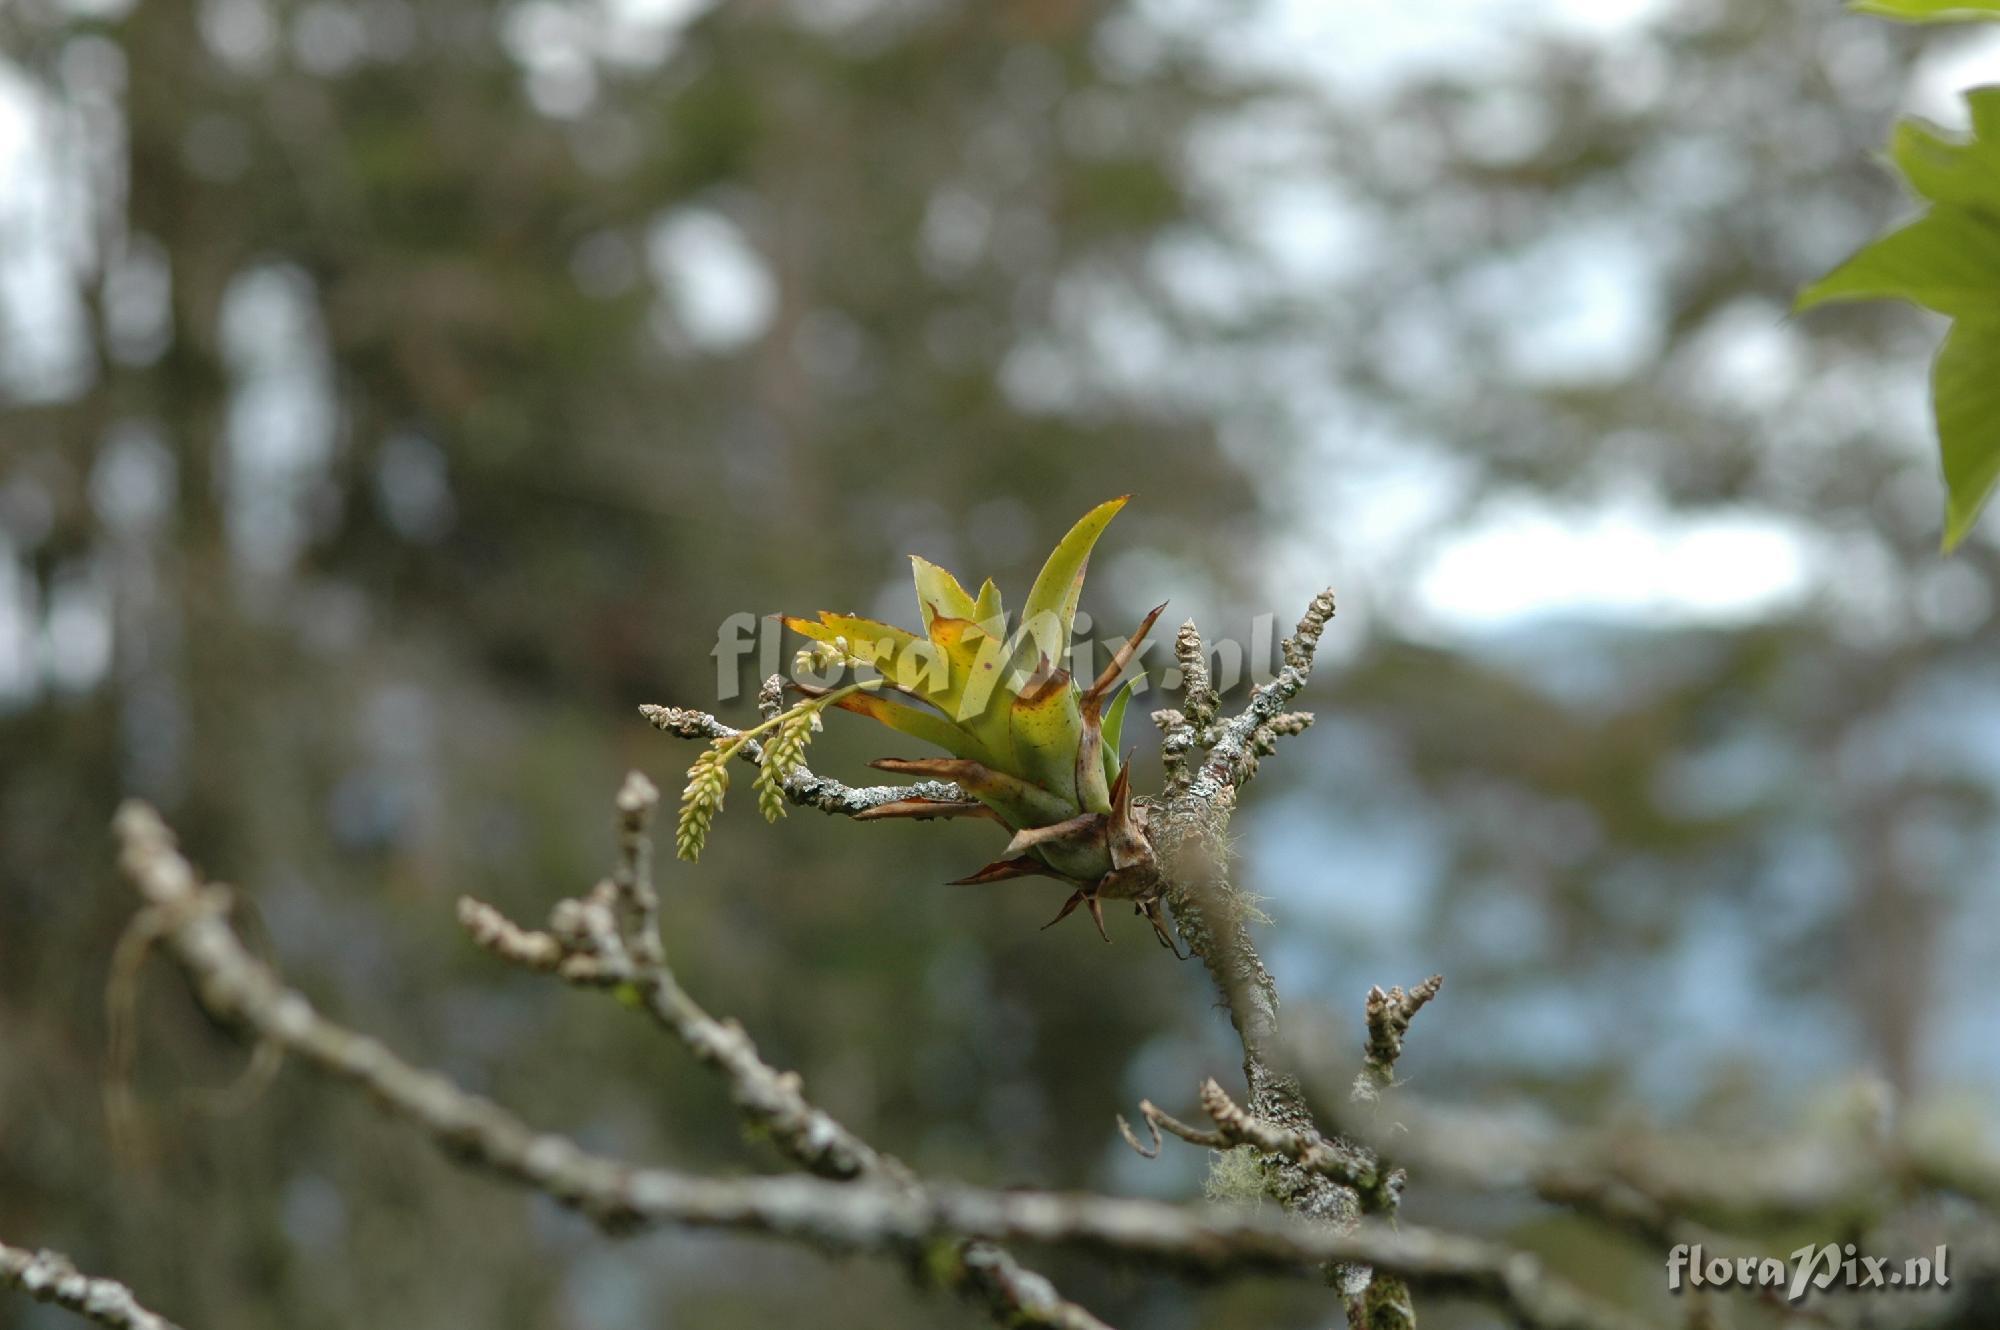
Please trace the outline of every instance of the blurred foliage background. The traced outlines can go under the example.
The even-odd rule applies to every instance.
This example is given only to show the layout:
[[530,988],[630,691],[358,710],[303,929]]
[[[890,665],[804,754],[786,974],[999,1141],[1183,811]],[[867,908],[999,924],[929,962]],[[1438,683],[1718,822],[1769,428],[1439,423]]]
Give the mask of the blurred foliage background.
[[[1102,546],[1085,602],[1108,637],[1157,600],[1248,646],[1330,581],[1343,599],[1310,695],[1321,724],[1266,765],[1237,826],[1300,1048],[1336,1096],[1355,1062],[1366,986],[1449,975],[1402,1065],[1417,1094],[1556,1114],[1776,1131],[1847,1101],[1857,1077],[1992,1129],[2000,705],[1992,523],[1946,562],[1922,380],[1935,322],[1881,307],[1786,320],[1792,293],[1907,207],[1873,157],[1899,107],[1951,117],[1949,92],[2000,61],[1978,32],[1911,35],[1815,0],[1352,3],[550,0],[12,0],[0,27],[0,1233],[128,1280],[189,1326],[978,1325],[877,1264],[698,1234],[612,1244],[549,1205],[469,1176],[300,1073],[226,1097],[246,1058],[156,965],[142,990],[137,1132],[115,1150],[104,1114],[104,978],[132,899],[112,875],[105,823],[126,793],[159,801],[201,864],[235,884],[270,954],[331,1011],[595,1147],[712,1171],[773,1168],[708,1075],[615,1005],[508,972],[458,939],[451,902],[472,890],[527,918],[601,874],[612,850],[610,797],[628,766],[675,790],[691,751],[643,725],[638,702],[717,706],[717,630],[731,614],[848,607],[908,621],[907,552],[1020,592],[1060,530],[1098,499],[1138,491]],[[991,847],[978,825],[757,822],[740,790],[699,866],[668,865],[668,949],[687,984],[866,1137],[930,1171],[982,1182],[1197,1195],[1199,1160],[1133,1158],[1110,1128],[1144,1094],[1173,1109],[1237,1058],[1204,981],[1122,917],[1108,949],[1084,926],[1039,933],[1055,888],[942,889]],[[1117,1325],[1322,1324],[1328,1298],[1309,1286],[1188,1287],[1054,1257],[1036,1263]],[[1592,1287],[1658,1290],[1661,1254],[1580,1244],[1538,1206],[1457,1206],[1414,1183],[1408,1213],[1530,1240]],[[881,740],[837,717],[813,761],[850,776]],[[0,1326],[58,1325],[60,1314],[10,1300]],[[1481,1312],[1427,1310],[1427,1325],[1484,1326]]]

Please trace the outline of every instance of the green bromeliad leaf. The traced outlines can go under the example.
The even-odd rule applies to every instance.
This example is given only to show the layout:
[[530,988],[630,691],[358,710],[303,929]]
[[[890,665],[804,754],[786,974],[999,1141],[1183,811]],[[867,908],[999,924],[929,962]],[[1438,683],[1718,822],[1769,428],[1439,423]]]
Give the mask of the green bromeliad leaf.
[[1037,577],[1022,610],[1022,628],[1041,655],[1057,665],[1064,663],[1090,552],[1103,531],[1131,497],[1127,495],[1100,504],[1078,521],[1057,545]]
[[[1095,800],[1081,800],[1076,777],[1078,750],[1083,738],[1083,723],[1077,693],[1066,671],[1055,670],[1038,686],[1031,687],[1013,699],[1010,717],[1014,768],[1021,776],[1057,794],[1073,806],[1092,812],[1105,812],[1109,805],[1100,792]],[[1086,807],[1092,802],[1102,802],[1105,807]]]
[[1123,724],[1126,711],[1135,687],[1146,678],[1142,673],[1127,680],[1121,685],[1104,711],[1101,727],[1101,737],[1106,785],[1115,784],[1121,763],[1120,756]]
[[1921,217],[1872,243],[1799,295],[1799,309],[1837,300],[1902,299],[1946,315],[1955,321],[1933,370],[1933,399],[1948,495],[1944,546],[1948,551],[1963,539],[2000,475],[2000,322],[2000,86],[1969,91],[1973,133],[1961,138],[1917,121],[1900,125],[1890,149],[1896,164],[1929,207]]
[[[786,625],[820,645],[820,658],[873,667],[882,676],[829,693],[808,692],[817,707],[838,706],[954,755],[950,758],[884,758],[872,764],[885,771],[957,781],[963,790],[1018,832],[1111,815],[1121,767],[1118,748],[1134,682],[1101,699],[1086,693],[1065,665],[1089,554],[1126,497],[1099,504],[1073,526],[1049,557],[1025,602],[1022,622],[1010,633],[999,588],[988,578],[973,597],[949,570],[913,555],[912,568],[923,624],[922,636],[863,616],[822,612],[814,619],[784,618]],[[1120,670],[1160,612],[1156,608],[1115,659]],[[1107,853],[1100,833],[1089,856],[1093,865]],[[915,704],[892,699],[875,690],[887,688],[909,695]],[[894,815],[924,816],[924,800],[912,800],[913,810]],[[1054,849],[1037,847],[1032,854],[1047,864]],[[1101,720],[1086,728],[1086,706],[1094,717],[1102,700]]]
[[1853,0],[1850,6],[1855,11],[1908,22],[1929,23],[2000,20],[2000,0]]
[[977,737],[947,718],[925,710],[892,701],[873,693],[855,693],[834,704],[842,709],[867,716],[899,732],[950,752],[959,757],[992,763],[996,757]]

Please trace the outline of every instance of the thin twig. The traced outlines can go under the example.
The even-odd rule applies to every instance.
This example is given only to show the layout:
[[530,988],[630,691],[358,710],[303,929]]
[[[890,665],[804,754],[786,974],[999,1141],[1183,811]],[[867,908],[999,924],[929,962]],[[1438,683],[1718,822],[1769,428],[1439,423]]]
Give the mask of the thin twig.
[[1144,1158],[1153,1159],[1158,1157],[1163,1141],[1162,1130],[1189,1143],[1212,1149],[1227,1149],[1233,1144],[1220,1132],[1201,1129],[1182,1122],[1158,1108],[1149,1100],[1141,1100],[1139,1108],[1151,1136],[1150,1146],[1141,1143],[1122,1114],[1116,1117],[1118,1129],[1127,1144]]
[[1370,989],[1365,1002],[1365,1019],[1368,1031],[1363,1068],[1353,1087],[1352,1097],[1358,1101],[1370,1101],[1381,1091],[1394,1085],[1394,1065],[1402,1053],[1404,1037],[1415,1015],[1438,994],[1444,982],[1442,975],[1433,975],[1406,991],[1397,985],[1385,991],[1379,985]]

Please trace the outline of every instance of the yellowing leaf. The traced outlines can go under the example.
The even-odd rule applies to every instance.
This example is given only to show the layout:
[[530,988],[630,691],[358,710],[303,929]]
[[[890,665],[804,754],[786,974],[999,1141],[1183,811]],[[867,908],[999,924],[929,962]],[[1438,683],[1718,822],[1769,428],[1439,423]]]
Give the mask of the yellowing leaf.
[[911,559],[916,590],[925,631],[930,633],[934,617],[976,618],[973,599],[949,571],[918,556],[912,555]]
[[991,626],[1004,620],[1004,610],[1000,593],[992,579],[988,578],[983,583],[978,594],[971,617],[980,624]]
[[[932,643],[945,654],[950,674],[950,686],[932,700],[954,720],[991,741],[996,733],[1004,733],[1006,708],[995,704],[1006,688],[1008,645],[994,624],[992,629],[968,619],[939,617],[931,624]],[[999,716],[997,731],[991,729],[991,718]]]
[[860,616],[840,614],[822,611],[817,621],[786,615],[781,620],[788,627],[811,640],[829,643],[844,637],[852,654],[871,661],[894,660],[919,641],[915,635],[904,629]]
[[1009,716],[1015,772],[1076,806],[1080,805],[1076,779],[1077,753],[1083,737],[1082,716],[1073,684],[1067,672],[1058,669],[1014,698]]

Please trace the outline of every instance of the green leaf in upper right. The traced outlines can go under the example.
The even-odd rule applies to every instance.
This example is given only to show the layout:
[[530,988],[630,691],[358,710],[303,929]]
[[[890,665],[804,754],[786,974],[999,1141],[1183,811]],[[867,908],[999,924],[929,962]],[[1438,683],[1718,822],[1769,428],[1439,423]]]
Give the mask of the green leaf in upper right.
[[1853,0],[1849,7],[1855,11],[1906,22],[1925,23],[1988,21],[2000,20],[2000,0]]
[[1798,309],[1838,300],[1902,299],[1949,316],[1954,322],[1933,372],[1932,398],[1947,494],[1944,546],[1948,551],[1964,537],[2000,478],[2000,362],[2000,86],[1967,92],[1973,134],[1960,137],[1915,120],[1899,125],[1891,145],[1891,158],[1929,208],[1923,215],[1871,243],[1799,295]]
[[1902,299],[1954,317],[2000,311],[2000,217],[1942,205],[1913,222],[1871,243],[1799,295],[1799,309],[1842,299]]

